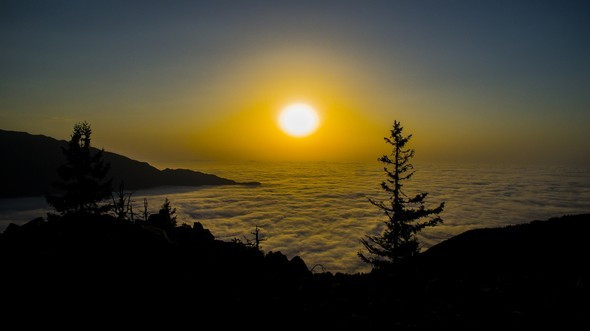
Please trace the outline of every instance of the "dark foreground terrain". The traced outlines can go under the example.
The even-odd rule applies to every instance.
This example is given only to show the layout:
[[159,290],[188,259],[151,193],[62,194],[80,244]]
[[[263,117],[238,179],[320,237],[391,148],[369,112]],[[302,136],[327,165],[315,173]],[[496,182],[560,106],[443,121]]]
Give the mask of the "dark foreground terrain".
[[[289,259],[280,253],[264,253],[240,243],[218,241],[199,224],[175,228],[166,232],[156,227],[117,220],[109,216],[44,220],[40,218],[21,226],[10,225],[0,237],[1,282],[3,307],[29,316],[55,316],[70,320],[67,316],[84,317],[86,325],[113,320],[145,325],[156,321],[205,329],[206,322],[225,328],[232,326],[281,329],[295,327],[365,328],[380,325],[393,329],[433,327],[505,328],[511,326],[534,326],[557,327],[588,326],[590,313],[589,273],[590,251],[586,242],[590,227],[590,214],[560,218],[501,228],[469,231],[436,245],[413,260],[402,261],[388,269],[359,275],[335,274],[312,274],[300,258]],[[5,310],[4,320],[12,315]]]

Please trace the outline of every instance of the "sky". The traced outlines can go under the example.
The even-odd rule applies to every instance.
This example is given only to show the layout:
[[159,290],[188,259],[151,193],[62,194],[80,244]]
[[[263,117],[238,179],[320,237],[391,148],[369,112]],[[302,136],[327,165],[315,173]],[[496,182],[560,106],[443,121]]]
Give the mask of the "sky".
[[[563,163],[590,165],[590,1],[128,1],[0,1],[0,6],[0,128],[67,139],[75,122],[89,121],[94,129],[93,145],[161,166],[175,163],[205,160],[334,161],[373,161],[386,150],[383,140],[394,120],[399,120],[412,135],[418,161]],[[294,102],[304,102],[316,108],[321,120],[317,132],[298,139],[283,133],[276,123],[280,109]]]

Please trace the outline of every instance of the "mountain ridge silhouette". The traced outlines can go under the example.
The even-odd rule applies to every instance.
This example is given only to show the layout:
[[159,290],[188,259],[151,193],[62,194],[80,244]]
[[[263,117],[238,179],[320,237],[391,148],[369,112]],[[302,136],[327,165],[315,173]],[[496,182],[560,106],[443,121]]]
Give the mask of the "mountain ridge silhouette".
[[[0,172],[0,180],[3,184],[0,188],[0,198],[5,198],[43,195],[55,192],[53,185],[59,179],[56,170],[66,160],[60,148],[67,146],[67,141],[57,139],[43,135],[35,135],[24,132],[4,130],[0,129],[0,162],[2,166],[2,172]],[[125,188],[129,190],[145,189],[163,186],[192,186],[215,185],[260,185],[256,182],[241,183],[214,175],[186,169],[168,169],[160,170],[146,162],[134,160],[126,156],[104,150],[103,159],[112,165],[108,178],[113,178],[113,186],[118,186],[120,181],[124,181]],[[98,152],[98,148],[92,148],[93,152]]]

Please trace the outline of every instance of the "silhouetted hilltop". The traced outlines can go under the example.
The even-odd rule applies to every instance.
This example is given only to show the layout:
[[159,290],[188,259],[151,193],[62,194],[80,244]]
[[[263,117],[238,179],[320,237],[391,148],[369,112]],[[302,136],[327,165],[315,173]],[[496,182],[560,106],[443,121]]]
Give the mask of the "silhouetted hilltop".
[[527,257],[539,256],[542,260],[560,260],[567,257],[583,256],[589,252],[590,246],[587,241],[587,235],[590,231],[590,214],[584,214],[550,219],[545,221],[534,221],[530,223],[507,226],[500,228],[474,229],[453,237],[434,246],[423,253],[424,256],[451,259],[469,259],[477,257],[479,260],[486,259],[486,263],[499,259],[503,262],[514,260],[522,261],[522,258]]
[[[67,142],[40,135],[33,135],[23,132],[0,130],[0,161],[2,168],[0,175],[0,198],[10,197],[43,195],[54,191],[53,183],[59,179],[56,170],[66,160],[60,148],[67,146]],[[121,155],[104,151],[103,159],[111,164],[109,176],[113,178],[113,185],[117,186],[120,181],[124,179],[125,187],[131,190],[164,186],[236,185],[240,183],[213,175],[184,169],[171,169],[159,170],[145,162],[136,161]],[[252,182],[242,184],[255,185],[260,183]]]
[[[170,320],[186,306],[193,308],[203,320],[211,313],[233,312],[234,319],[241,311],[248,312],[278,303],[292,305],[282,299],[292,298],[303,278],[312,275],[300,257],[289,259],[279,252],[264,253],[243,243],[219,241],[199,223],[177,227],[166,231],[143,222],[134,223],[104,216],[52,217],[49,221],[39,218],[20,226],[11,224],[0,237],[0,259],[2,266],[0,277],[4,302],[11,302],[12,307],[28,305],[28,311],[64,310],[71,313],[80,307],[86,314],[91,308],[108,307],[109,313],[100,318],[112,318],[115,311],[141,310],[150,320],[165,316]],[[134,316],[125,314],[123,318],[131,320]]]
[[557,218],[501,228],[479,229],[466,232],[442,242],[413,259],[401,261],[386,270],[375,270],[367,275],[327,275],[317,276],[314,288],[306,293],[310,298],[305,300],[311,304],[310,312],[325,307],[330,307],[322,312],[322,318],[343,321],[343,325],[381,325],[392,324],[400,328],[426,328],[448,326],[475,329],[495,329],[515,327],[547,327],[572,328],[590,324],[587,318],[590,307],[589,275],[590,247],[586,238],[590,227],[590,214]]
[[[167,323],[192,323],[198,327],[209,323],[221,323],[226,326],[259,325],[263,328],[280,328],[296,326],[363,328],[386,325],[401,329],[433,327],[498,328],[542,326],[564,328],[588,325],[587,314],[590,308],[589,273],[590,249],[584,240],[590,226],[590,214],[560,218],[501,228],[468,231],[433,247],[414,259],[403,260],[388,269],[353,275],[324,273],[312,275],[299,257],[290,260],[281,253],[264,253],[240,243],[219,241],[199,224],[174,228],[167,232],[150,225],[117,220],[109,216],[46,220],[39,218],[21,226],[10,225],[0,237],[0,259],[3,267],[0,276],[4,300],[14,305],[36,303],[26,311],[31,314],[36,309],[74,312],[108,308],[109,313],[100,318],[114,318],[114,312],[123,311],[116,318],[134,322],[163,320]],[[61,304],[54,306],[57,297]]]

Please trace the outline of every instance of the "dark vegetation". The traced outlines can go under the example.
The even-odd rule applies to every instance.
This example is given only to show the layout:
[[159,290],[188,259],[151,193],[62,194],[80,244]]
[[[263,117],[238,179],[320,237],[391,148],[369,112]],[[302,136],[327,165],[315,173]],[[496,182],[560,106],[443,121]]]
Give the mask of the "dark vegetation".
[[[99,188],[109,183],[102,171],[93,171],[103,167],[100,154],[83,150],[89,143],[89,130],[63,151],[70,156],[64,168],[76,171],[62,171],[59,193],[49,198],[58,213],[35,219],[21,226],[11,224],[0,236],[0,280],[4,324],[23,314],[18,325],[32,321],[63,326],[69,321],[82,320],[78,327],[86,327],[104,323],[111,328],[124,325],[154,328],[154,323],[164,323],[167,329],[176,324],[200,329],[243,327],[261,329],[289,329],[294,327],[363,329],[384,326],[388,329],[409,329],[435,327],[454,327],[476,329],[523,327],[579,328],[589,324],[590,301],[588,264],[590,252],[586,239],[590,229],[590,214],[565,217],[502,228],[472,230],[445,241],[421,253],[398,257],[367,274],[332,274],[328,272],[313,274],[299,257],[288,258],[279,252],[262,253],[260,242],[264,240],[256,227],[252,240],[219,241],[199,223],[178,225],[174,209],[167,199],[155,214],[144,201],[144,211],[134,212],[131,207],[132,195],[122,188],[104,202],[101,194],[81,194],[75,199],[68,198],[75,191],[85,192],[87,185]],[[71,140],[76,140],[76,128]]]
[[[27,196],[40,196],[56,193],[56,187],[52,184],[60,179],[56,169],[66,162],[66,156],[60,151],[68,146],[67,142],[40,135],[33,135],[23,132],[0,130],[0,163],[2,167],[0,174],[0,198]],[[257,182],[245,183],[240,183],[213,175],[184,169],[168,169],[160,170],[144,162],[136,161],[115,153],[104,151],[103,156],[104,162],[110,164],[109,178],[113,179],[113,183],[117,185],[124,180],[126,189],[131,190],[150,188],[161,186],[191,186],[214,185],[233,185],[238,184],[257,185]],[[94,148],[90,148],[93,154],[100,150]]]

